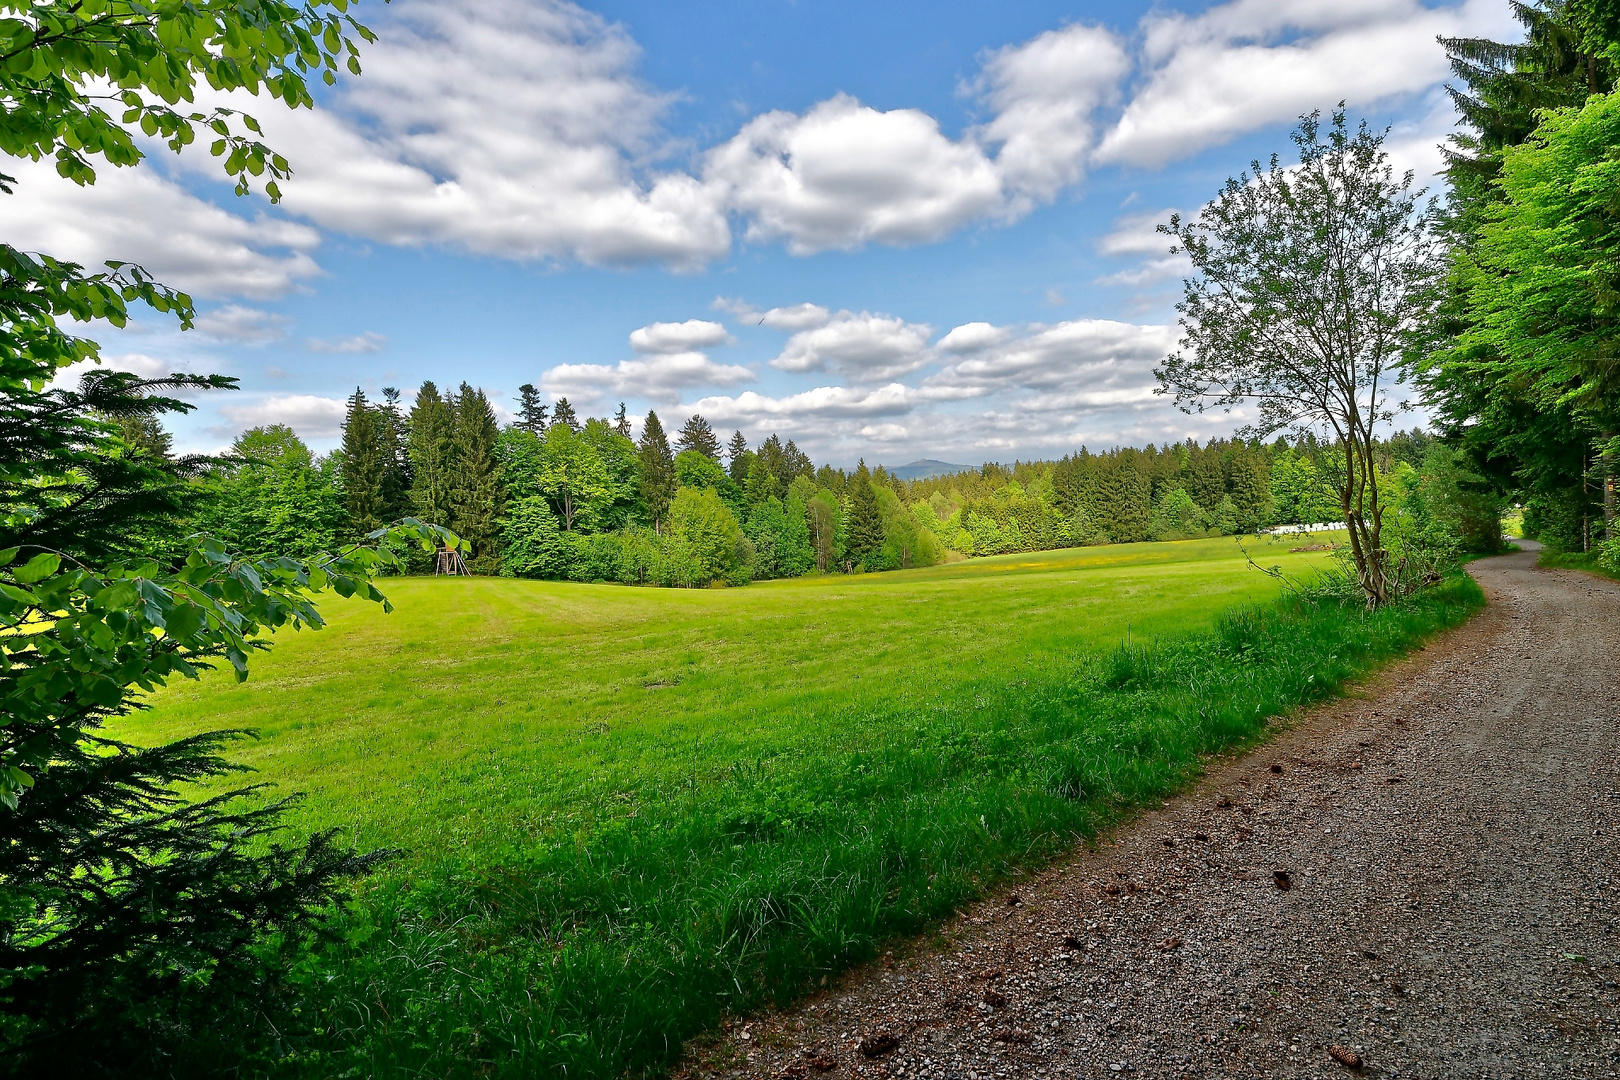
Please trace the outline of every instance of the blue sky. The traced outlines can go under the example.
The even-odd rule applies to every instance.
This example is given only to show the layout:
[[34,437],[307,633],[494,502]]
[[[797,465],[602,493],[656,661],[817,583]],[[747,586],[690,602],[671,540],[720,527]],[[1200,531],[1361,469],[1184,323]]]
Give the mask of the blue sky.
[[472,382],[508,409],[525,381],[603,416],[624,400],[636,417],[655,406],[669,426],[695,411],[755,442],[774,430],[834,464],[934,457],[969,463],[1227,433],[1242,417],[1184,417],[1152,394],[1152,365],[1172,344],[1181,270],[1151,229],[1171,209],[1193,211],[1251,158],[1285,150],[1293,117],[1346,99],[1353,113],[1393,127],[1389,147],[1398,164],[1431,175],[1452,120],[1436,34],[1512,35],[1506,0],[1422,4],[1415,0],[1234,0],[1223,4],[738,2],[691,4],[399,0],[357,7],[382,40],[362,55],[367,70],[294,115],[269,100],[219,101],[253,112],[296,171],[282,206],[231,195],[204,154],[153,152],[150,169],[104,171],[95,189],[76,189],[29,162],[7,166],[22,183],[0,206],[12,242],[89,262],[131,258],[201,300],[200,330],[182,336],[155,316],[122,333],[97,327],[110,363],[138,371],[218,371],[239,377],[241,392],[205,397],[176,430],[182,447],[215,450],[252,424],[288,421],[319,450],[334,445],[343,398],[355,388]]

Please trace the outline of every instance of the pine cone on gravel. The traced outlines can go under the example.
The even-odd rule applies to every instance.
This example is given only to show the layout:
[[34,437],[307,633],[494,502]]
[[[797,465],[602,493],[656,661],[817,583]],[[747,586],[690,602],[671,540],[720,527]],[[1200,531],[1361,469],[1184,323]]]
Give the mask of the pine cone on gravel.
[[1349,1048],[1336,1044],[1329,1047],[1327,1052],[1331,1058],[1351,1069],[1359,1069],[1363,1067],[1364,1063],[1360,1055]]
[[900,1036],[888,1030],[863,1037],[859,1043],[859,1049],[862,1055],[871,1058],[878,1057],[895,1049],[900,1044]]

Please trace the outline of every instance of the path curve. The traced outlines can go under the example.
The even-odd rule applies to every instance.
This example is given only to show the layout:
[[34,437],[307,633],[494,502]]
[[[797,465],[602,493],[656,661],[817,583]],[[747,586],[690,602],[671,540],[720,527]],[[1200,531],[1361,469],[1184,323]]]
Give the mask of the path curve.
[[[1620,1077],[1620,584],[1570,571],[1538,570],[1527,551],[1471,564],[1492,602],[1482,615],[1349,697],[1318,710],[1261,750],[1217,769],[1192,791],[1124,827],[1109,846],[1044,871],[947,927],[942,939],[852,973],[840,985],[788,1013],[758,1018],[693,1056],[681,1072],[693,1076],[976,1078],[1345,1076],[1349,1069],[1329,1055],[1338,1046],[1362,1058],[1364,1075],[1419,1078]],[[900,1037],[897,1048],[869,1057],[858,1044],[885,1033]],[[1273,882],[1278,869],[1290,874],[1286,891]]]

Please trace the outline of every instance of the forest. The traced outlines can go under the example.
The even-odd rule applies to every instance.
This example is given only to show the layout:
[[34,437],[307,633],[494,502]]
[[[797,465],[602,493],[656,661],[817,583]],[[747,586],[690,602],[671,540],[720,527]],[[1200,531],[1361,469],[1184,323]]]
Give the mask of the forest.
[[[358,388],[350,399],[341,449],[317,458],[289,427],[256,428],[237,438],[231,457],[208,471],[199,525],[241,550],[313,553],[407,515],[445,524],[471,545],[471,572],[530,578],[679,586],[924,567],[958,556],[984,556],[1092,545],[1253,533],[1269,527],[1331,523],[1340,517],[1334,448],[1309,435],[1266,443],[1229,439],[1091,452],[1083,447],[1057,461],[993,464],[955,475],[906,482],[863,462],[852,470],[815,464],[791,441],[771,434],[752,449],[738,431],[724,445],[701,415],[690,416],[671,441],[655,411],[643,418],[637,439],[622,404],[615,418],[578,419],[568,399],[544,405],[531,385],[521,388],[522,411],[515,423],[499,426],[486,393],[465,383],[447,395],[428,381],[407,410],[393,388],[373,403]],[[1495,550],[1500,501],[1454,450],[1418,429],[1383,439],[1379,464],[1408,535],[1454,536],[1468,550]],[[418,555],[407,564],[420,573],[431,564]]]

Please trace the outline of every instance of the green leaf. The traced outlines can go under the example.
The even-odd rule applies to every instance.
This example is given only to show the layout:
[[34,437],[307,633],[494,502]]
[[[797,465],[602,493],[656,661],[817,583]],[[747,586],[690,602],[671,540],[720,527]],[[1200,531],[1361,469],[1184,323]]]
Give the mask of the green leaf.
[[24,584],[32,584],[58,572],[62,558],[54,553],[43,553],[32,558],[23,566],[13,572],[17,581]]

